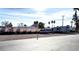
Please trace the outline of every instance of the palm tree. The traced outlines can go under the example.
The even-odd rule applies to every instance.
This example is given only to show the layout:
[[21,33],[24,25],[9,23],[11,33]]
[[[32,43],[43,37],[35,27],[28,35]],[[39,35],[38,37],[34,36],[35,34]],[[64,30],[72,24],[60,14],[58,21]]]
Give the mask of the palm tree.
[[55,23],[55,20],[52,20],[51,22],[52,24],[52,28]]
[[54,19],[54,28],[55,26],[56,21]]
[[38,28],[39,28],[38,25],[39,22],[38,21],[34,21],[34,26]]
[[79,22],[77,14],[77,11],[79,11],[79,8],[73,8],[73,9],[75,12],[74,16],[73,14],[73,19],[71,19],[75,21],[76,28],[76,32],[78,32],[79,27],[79,23],[77,22]]
[[24,27],[27,27],[26,23],[25,25],[24,23]]
[[[50,21],[52,22],[49,21],[48,23],[50,26],[50,22],[52,24],[52,28],[55,23],[55,20]],[[54,25],[54,27],[55,27],[55,26]]]
[[[50,21],[47,23],[50,25]],[[50,26],[48,27],[50,28]]]
[[50,24],[50,22],[47,23]]
[[55,24],[55,19],[54,22]]
[[54,21],[52,20],[51,22],[52,26],[53,29],[53,25]]

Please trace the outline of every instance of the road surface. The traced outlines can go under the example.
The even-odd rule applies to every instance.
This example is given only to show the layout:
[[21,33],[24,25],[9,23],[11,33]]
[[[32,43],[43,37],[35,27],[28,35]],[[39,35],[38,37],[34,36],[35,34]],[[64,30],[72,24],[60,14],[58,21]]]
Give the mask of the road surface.
[[4,41],[0,41],[0,51],[79,51],[79,34],[75,34],[77,35],[71,35],[61,36],[49,37],[45,37],[39,38],[37,41],[36,38],[24,39],[20,40],[16,40]]
[[[11,40],[19,40],[22,39],[20,40],[24,39],[35,38],[37,37],[37,34],[19,34],[15,35],[16,34],[12,35],[0,35],[0,41],[4,41]],[[38,37],[47,37],[56,36],[69,35],[71,34],[38,34]],[[72,33],[72,35],[73,35],[73,34]]]

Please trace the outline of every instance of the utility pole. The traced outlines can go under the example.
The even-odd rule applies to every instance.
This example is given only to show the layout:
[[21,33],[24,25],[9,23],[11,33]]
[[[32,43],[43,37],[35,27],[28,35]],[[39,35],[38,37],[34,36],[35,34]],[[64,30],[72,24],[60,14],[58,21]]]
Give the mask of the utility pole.
[[64,26],[64,14],[62,17],[62,26]]

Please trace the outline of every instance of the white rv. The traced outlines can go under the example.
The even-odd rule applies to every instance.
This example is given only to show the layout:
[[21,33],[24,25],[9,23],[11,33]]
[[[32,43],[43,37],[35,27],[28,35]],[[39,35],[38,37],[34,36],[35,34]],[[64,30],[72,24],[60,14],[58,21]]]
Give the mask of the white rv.
[[53,32],[69,32],[74,29],[70,28],[72,27],[68,25],[66,26],[58,26],[53,28]]

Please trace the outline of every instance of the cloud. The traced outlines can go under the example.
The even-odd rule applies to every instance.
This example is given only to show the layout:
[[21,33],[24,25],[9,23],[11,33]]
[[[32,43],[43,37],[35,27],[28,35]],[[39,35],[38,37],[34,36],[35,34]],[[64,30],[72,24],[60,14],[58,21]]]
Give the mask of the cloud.
[[64,14],[65,18],[71,18],[73,15],[73,11],[71,10],[62,10],[64,11],[59,11],[55,13],[52,14],[52,16],[56,19],[61,19],[61,18]]
[[36,13],[36,11],[32,8],[0,8],[0,13],[22,13],[29,14]]
[[[48,22],[52,20],[56,20],[56,26],[60,25],[61,26],[62,15],[66,16],[65,17],[64,20],[65,18],[65,23],[64,21],[65,25],[69,24],[70,26],[70,22],[72,18],[72,16],[74,12],[70,9],[71,10],[67,9],[63,9],[63,11],[60,7],[60,10],[55,11],[57,12],[51,12],[51,14],[49,13],[50,14],[46,14],[46,12],[43,12],[47,9],[45,8],[42,9],[38,8],[39,9],[35,8],[37,9],[32,8],[37,11],[35,13],[18,13],[14,12],[8,13],[7,12],[2,14],[6,15],[3,17],[7,16],[13,17],[11,16],[15,17],[12,19],[15,19],[15,23],[14,20],[9,20],[11,21],[15,24],[18,25],[16,24],[22,22],[28,25],[32,25],[34,21],[37,21],[35,20],[43,22],[47,25],[45,26],[48,26]],[[20,11],[22,12],[24,10]],[[54,9],[53,7],[52,10]],[[9,18],[10,17],[8,17],[8,18]]]
[[38,12],[43,11],[47,10],[45,9],[47,8],[33,8],[34,10]]

